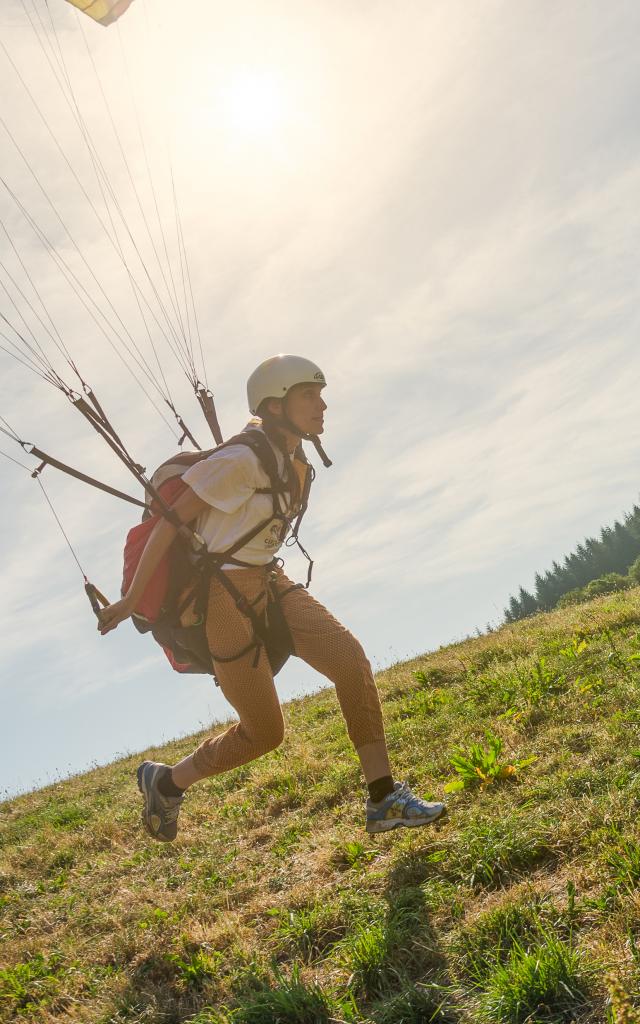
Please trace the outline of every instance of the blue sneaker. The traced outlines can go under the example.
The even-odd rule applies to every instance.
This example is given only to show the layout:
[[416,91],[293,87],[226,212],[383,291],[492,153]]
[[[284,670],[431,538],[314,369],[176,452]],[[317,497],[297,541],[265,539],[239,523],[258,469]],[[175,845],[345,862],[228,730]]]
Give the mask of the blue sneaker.
[[414,827],[430,824],[440,817],[446,810],[445,804],[438,802],[425,802],[411,792],[406,781],[401,783],[396,781],[394,785],[394,792],[390,793],[380,803],[375,803],[368,798],[366,806],[366,832],[371,833],[381,833],[395,828],[399,826]]
[[160,793],[157,784],[159,776],[167,770],[168,766],[164,764],[149,761],[145,761],[138,767],[137,772],[138,787],[144,798],[144,805],[142,813],[143,824],[148,834],[155,839],[164,842],[171,842],[177,837],[177,817],[185,796],[167,797]]

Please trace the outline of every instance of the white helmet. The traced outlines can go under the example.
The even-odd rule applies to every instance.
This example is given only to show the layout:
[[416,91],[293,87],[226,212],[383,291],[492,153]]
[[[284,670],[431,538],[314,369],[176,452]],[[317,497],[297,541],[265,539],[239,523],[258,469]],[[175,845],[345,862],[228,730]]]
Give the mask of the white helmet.
[[310,383],[326,385],[324,372],[313,362],[303,357],[285,354],[280,354],[264,361],[253,372],[247,381],[247,393],[250,412],[255,415],[262,401],[266,398],[284,398],[288,391],[297,384]]

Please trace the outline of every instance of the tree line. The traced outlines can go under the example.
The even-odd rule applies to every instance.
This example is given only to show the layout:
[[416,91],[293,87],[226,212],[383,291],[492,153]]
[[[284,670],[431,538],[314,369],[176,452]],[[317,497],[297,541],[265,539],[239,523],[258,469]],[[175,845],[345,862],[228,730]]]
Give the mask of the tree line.
[[543,574],[535,574],[535,589],[532,593],[520,586],[518,596],[511,596],[508,607],[504,609],[505,623],[513,622],[539,611],[548,611],[557,606],[577,603],[602,593],[640,584],[640,507],[634,505],[632,512],[625,515],[624,522],[615,522],[613,526],[602,527],[600,539],[588,538],[571,553],[565,557],[562,564],[554,561],[551,569]]

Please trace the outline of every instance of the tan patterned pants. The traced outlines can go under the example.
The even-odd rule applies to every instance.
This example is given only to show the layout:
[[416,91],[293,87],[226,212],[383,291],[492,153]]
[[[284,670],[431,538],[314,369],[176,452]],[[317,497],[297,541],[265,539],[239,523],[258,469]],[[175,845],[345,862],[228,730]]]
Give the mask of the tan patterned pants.
[[[355,748],[385,739],[380,702],[370,665],[361,646],[351,633],[302,587],[283,596],[281,606],[293,640],[294,653],[334,683],[349,736]],[[205,775],[219,774],[255,759],[280,745],[284,736],[284,721],[268,659],[263,647],[257,666],[253,668],[255,657],[255,648],[237,660],[226,662],[214,660],[216,675],[225,697],[234,708],[241,720],[219,735],[206,739],[194,752],[194,767]],[[221,658],[230,657],[248,645],[253,637],[252,623],[236,606],[234,600],[221,583],[214,578],[210,590],[207,621],[207,633],[210,649]],[[229,577],[236,588],[251,602],[263,595],[254,608],[259,614],[265,606],[268,569],[261,567],[231,571]],[[272,586],[280,593],[293,585],[281,569],[277,569]]]

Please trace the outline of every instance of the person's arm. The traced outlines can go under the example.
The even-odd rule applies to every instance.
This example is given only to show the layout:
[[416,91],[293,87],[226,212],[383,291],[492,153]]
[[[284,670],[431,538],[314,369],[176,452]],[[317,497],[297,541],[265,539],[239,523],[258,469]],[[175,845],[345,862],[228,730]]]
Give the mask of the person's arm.
[[[103,636],[131,615],[139,601],[161,560],[171,545],[177,534],[177,528],[162,516],[149,536],[132,581],[126,594],[121,600],[109,605],[102,610],[99,621],[98,628]],[[197,496],[188,486],[186,490],[171,507],[182,523],[187,523],[197,518],[200,513],[208,507],[206,502]]]

